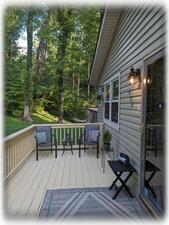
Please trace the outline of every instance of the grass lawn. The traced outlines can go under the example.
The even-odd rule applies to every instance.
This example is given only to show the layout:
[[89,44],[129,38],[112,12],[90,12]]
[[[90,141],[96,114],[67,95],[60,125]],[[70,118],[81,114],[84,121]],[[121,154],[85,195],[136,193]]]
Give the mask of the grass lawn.
[[29,124],[22,121],[22,120],[9,116],[5,116],[4,127],[4,135],[7,136],[26,127],[30,125]]
[[[20,119],[9,116],[5,116],[4,127],[4,135],[7,136],[29,126],[31,125],[29,124],[24,122]],[[39,113],[33,113],[32,115],[33,123],[36,124],[43,124],[52,123],[56,123],[56,117],[46,112],[43,112]]]

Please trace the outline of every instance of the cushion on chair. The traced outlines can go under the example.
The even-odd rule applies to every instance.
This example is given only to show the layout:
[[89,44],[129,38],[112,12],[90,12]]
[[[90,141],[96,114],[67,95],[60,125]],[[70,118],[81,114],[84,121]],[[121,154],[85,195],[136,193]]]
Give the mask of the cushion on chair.
[[36,135],[37,140],[38,144],[42,144],[47,142],[47,140],[46,133],[44,132],[37,132]]
[[89,143],[92,144],[97,143],[98,137],[98,131],[96,130],[89,130],[89,134],[88,139]]

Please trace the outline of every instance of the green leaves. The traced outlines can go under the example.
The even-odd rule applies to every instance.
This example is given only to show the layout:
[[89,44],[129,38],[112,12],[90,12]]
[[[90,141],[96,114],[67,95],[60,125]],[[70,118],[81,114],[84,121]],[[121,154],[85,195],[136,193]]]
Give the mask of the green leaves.
[[[30,103],[33,109],[39,108],[43,108],[52,112],[57,115],[61,111],[66,117],[85,117],[87,108],[95,105],[95,88],[88,93],[88,77],[90,65],[93,57],[98,33],[100,14],[99,8],[71,8],[67,7],[59,8],[46,8],[37,9],[31,8],[30,9],[22,8],[7,8],[4,19],[5,21],[5,71],[5,104],[7,113],[18,115],[22,113],[24,105],[24,96],[27,96]],[[33,46],[29,48],[29,59],[26,67],[26,56],[21,54],[18,48],[17,43],[20,36],[26,32],[27,22],[27,15],[28,11],[31,15],[32,25],[31,29],[34,34],[33,41]]]

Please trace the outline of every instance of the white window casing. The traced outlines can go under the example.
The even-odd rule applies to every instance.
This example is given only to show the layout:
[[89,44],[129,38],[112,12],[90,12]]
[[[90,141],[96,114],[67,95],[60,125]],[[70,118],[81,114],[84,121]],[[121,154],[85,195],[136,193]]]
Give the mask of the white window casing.
[[[120,73],[117,73],[116,75],[112,77],[104,83],[104,98],[103,115],[103,120],[105,124],[114,129],[119,130],[119,124],[120,108]],[[112,120],[112,103],[118,103],[118,118],[117,122],[113,121]],[[115,83],[118,79],[118,97],[117,99],[113,99],[113,87],[114,81]],[[105,103],[109,103],[109,118],[105,118]],[[109,101],[107,98],[106,100],[106,89],[109,85],[110,89],[109,91],[110,93],[109,97]]]

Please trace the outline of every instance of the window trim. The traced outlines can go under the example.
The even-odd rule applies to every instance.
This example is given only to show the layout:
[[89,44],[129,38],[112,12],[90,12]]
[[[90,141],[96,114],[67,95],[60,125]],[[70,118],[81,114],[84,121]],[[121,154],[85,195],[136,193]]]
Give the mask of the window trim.
[[[116,75],[112,77],[106,81],[105,81],[103,85],[104,85],[104,97],[103,114],[103,122],[107,125],[114,129],[119,130],[119,124],[120,108],[120,72],[116,74],[114,74]],[[112,102],[118,102],[118,123],[115,122],[111,120],[111,110]],[[117,81],[115,80],[119,80],[119,93],[118,98],[119,96],[118,100],[113,100],[112,97],[112,85],[113,81]],[[105,94],[106,86],[107,86],[110,85],[110,97],[109,101],[105,101]],[[105,103],[108,102],[109,102],[109,119],[106,119],[105,116]]]
[[[104,86],[104,115],[103,115],[106,120],[109,120],[111,115],[110,112],[111,96],[111,88],[110,83],[106,83]],[[105,118],[105,104],[108,103],[109,103],[109,119]],[[108,85],[109,87],[109,100],[106,100],[106,89]]]

